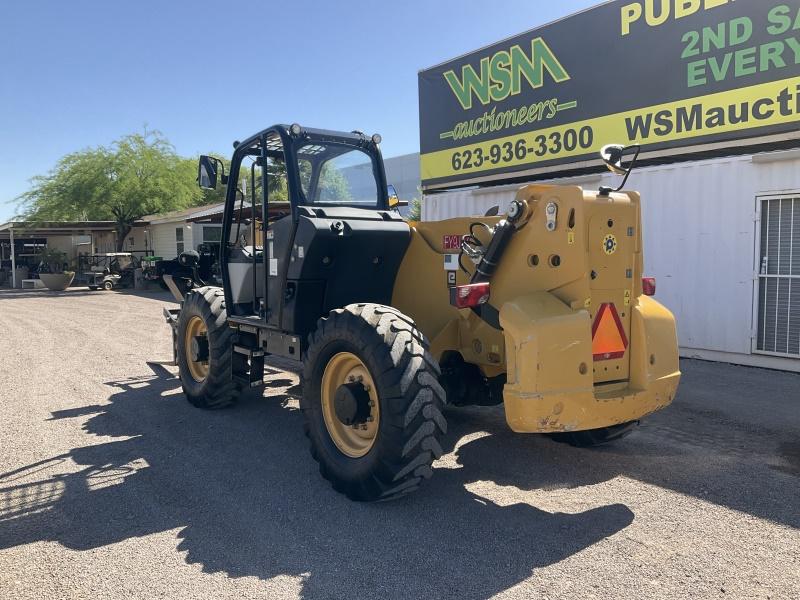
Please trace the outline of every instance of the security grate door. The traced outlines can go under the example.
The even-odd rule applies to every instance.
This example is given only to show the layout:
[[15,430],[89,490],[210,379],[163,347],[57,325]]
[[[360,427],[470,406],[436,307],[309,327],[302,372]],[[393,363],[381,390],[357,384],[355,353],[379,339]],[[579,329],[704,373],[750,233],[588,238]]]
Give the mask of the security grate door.
[[776,355],[800,358],[800,198],[770,198],[761,200],[759,290],[756,351]]

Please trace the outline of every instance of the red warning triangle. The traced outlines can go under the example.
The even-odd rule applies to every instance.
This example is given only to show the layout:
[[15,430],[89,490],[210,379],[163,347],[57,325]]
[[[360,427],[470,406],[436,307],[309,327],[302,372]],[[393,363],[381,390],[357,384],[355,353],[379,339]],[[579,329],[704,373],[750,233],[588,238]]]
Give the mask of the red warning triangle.
[[596,315],[592,329],[592,353],[595,361],[618,359],[623,357],[628,345],[628,341],[618,313],[613,303],[603,303],[600,307]]

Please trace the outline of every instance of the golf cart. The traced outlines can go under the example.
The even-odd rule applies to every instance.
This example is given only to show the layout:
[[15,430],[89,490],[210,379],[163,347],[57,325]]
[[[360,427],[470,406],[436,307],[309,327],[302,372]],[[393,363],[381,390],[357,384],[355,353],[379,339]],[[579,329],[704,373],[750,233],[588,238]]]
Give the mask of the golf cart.
[[134,273],[139,261],[130,253],[108,253],[103,255],[96,255],[91,257],[91,263],[89,273],[84,273],[90,290],[104,289],[109,291],[118,288],[132,287],[134,283]]

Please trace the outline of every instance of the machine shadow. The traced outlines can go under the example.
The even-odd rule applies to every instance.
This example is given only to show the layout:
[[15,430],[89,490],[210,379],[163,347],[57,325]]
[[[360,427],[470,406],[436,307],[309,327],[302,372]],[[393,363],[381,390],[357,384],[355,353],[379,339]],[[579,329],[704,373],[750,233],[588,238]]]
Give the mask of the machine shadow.
[[[498,414],[496,428],[486,424],[494,418],[484,415],[477,418],[481,428],[492,432],[491,453],[482,448],[463,447],[458,456],[466,465],[482,464],[475,475],[498,486],[513,486],[525,489],[572,489],[608,482],[618,477],[628,478],[800,530],[800,512],[797,501],[800,472],[800,444],[789,441],[778,432],[756,428],[747,430],[725,421],[725,416],[716,410],[701,414],[677,402],[665,412],[649,417],[634,434],[616,443],[596,448],[581,449],[546,441],[541,436],[526,436],[509,432]],[[455,428],[461,420],[475,427],[476,418],[467,414],[448,414],[448,424]],[[521,472],[525,467],[522,457],[531,461],[528,473]]]
[[[308,451],[298,412],[287,394],[299,391],[290,378],[273,380],[269,398],[247,393],[233,410],[215,412],[193,410],[180,395],[177,379],[161,365],[150,363],[154,375],[109,383],[115,390],[108,403],[53,413],[52,419],[88,418],[82,427],[88,434],[123,438],[77,448],[61,456],[0,475],[0,549],[38,541],[56,541],[71,549],[85,550],[173,529],[178,530],[178,549],[206,572],[223,572],[233,577],[253,576],[266,579],[281,575],[300,579],[304,598],[343,597],[356,589],[389,597],[438,597],[487,598],[528,578],[537,568],[556,563],[625,529],[635,516],[621,503],[570,514],[546,512],[526,503],[501,505],[467,489],[469,483],[489,479],[501,463],[517,465],[525,476],[519,487],[539,487],[537,447],[518,445],[512,454],[490,435],[467,441],[457,449],[460,468],[440,468],[424,490],[401,501],[369,505],[353,503],[335,493],[319,475]],[[451,446],[469,425],[464,421],[448,436]],[[55,475],[66,463],[77,470]]]
[[[193,410],[181,396],[176,378],[163,365],[149,363],[154,375],[109,383],[115,390],[107,403],[54,412],[51,419],[85,419],[86,434],[121,438],[85,446],[0,476],[0,549],[43,540],[58,542],[71,549],[84,550],[174,529],[187,562],[201,565],[204,572],[223,572],[232,577],[256,576],[265,580],[280,575],[298,578],[305,598],[349,597],[354,589],[390,597],[435,597],[488,598],[530,577],[536,569],[559,562],[625,529],[635,515],[621,503],[569,514],[548,512],[518,500],[520,490],[574,489],[578,501],[581,487],[608,482],[621,475],[787,525],[800,528],[796,500],[799,448],[788,433],[741,424],[721,410],[709,410],[707,398],[679,397],[674,406],[646,421],[642,429],[621,443],[597,450],[581,450],[555,443],[545,437],[510,433],[500,408],[453,409],[447,413],[450,430],[444,445],[457,459],[438,464],[433,479],[421,491],[401,501],[371,505],[355,504],[336,494],[320,476],[309,454],[293,395],[301,391],[292,379],[273,371],[267,398],[248,392],[234,409],[217,412]],[[760,457],[774,455],[773,445],[788,458],[786,463],[767,465]],[[791,390],[796,380],[770,375],[769,379]],[[687,379],[709,377],[688,365]],[[708,381],[709,389],[720,390],[720,382]]]

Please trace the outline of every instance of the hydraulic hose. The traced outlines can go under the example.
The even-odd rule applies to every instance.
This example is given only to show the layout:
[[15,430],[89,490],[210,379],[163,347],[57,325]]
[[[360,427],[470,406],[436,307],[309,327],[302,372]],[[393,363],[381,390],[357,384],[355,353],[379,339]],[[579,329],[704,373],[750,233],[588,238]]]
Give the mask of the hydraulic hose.
[[517,228],[517,224],[524,212],[524,208],[521,203],[514,200],[508,210],[507,219],[501,220],[496,226],[491,240],[471,279],[471,283],[481,283],[490,281],[513,235]]

